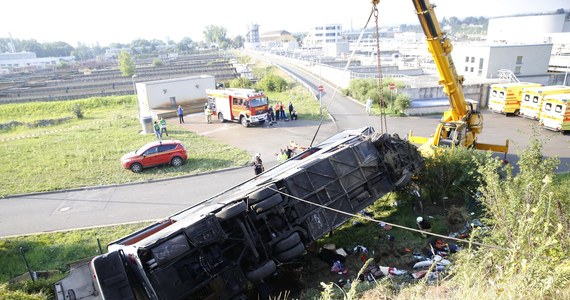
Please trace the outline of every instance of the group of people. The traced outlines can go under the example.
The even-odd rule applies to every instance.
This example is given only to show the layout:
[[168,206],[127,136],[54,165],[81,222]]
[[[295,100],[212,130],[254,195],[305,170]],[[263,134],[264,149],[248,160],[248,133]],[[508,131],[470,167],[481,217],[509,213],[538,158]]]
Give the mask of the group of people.
[[298,144],[291,140],[288,145],[284,149],[280,149],[280,153],[277,153],[277,160],[281,162],[283,162],[289,159],[295,155],[297,150],[301,150],[302,151],[306,149],[305,147],[302,147],[298,145]]
[[270,106],[269,105],[267,116],[267,122],[271,125],[277,123],[275,122],[280,120],[287,121],[290,119],[293,120],[297,120],[298,118],[297,114],[291,101],[290,100],[288,107],[289,114],[289,118],[288,118],[286,113],[285,112],[285,107],[282,102],[280,102],[276,103],[274,107]]
[[169,137],[166,125],[166,120],[164,120],[161,116],[159,121],[154,121],[154,123],[153,128],[157,138],[160,141],[162,141],[162,134],[165,133],[167,137],[168,135]]

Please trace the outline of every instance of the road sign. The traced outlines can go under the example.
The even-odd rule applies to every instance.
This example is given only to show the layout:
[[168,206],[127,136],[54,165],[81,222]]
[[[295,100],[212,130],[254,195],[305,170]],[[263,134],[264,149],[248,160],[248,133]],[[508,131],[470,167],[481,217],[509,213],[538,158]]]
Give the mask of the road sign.
[[318,85],[318,90],[319,92],[323,92],[324,90],[324,88],[321,84],[319,87]]
[[395,84],[394,83],[390,83],[389,86],[390,90],[394,90],[395,88]]

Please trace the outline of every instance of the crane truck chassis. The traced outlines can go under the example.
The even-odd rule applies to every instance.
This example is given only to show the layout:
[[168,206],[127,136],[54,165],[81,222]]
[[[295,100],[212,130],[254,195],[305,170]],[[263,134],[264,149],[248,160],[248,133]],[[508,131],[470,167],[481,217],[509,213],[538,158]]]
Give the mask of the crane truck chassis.
[[71,270],[69,276],[55,284],[56,300],[93,299],[245,299],[247,282],[257,283],[276,272],[280,265],[290,262],[301,255],[306,247],[347,221],[350,216],[326,208],[354,214],[369,206],[385,194],[407,184],[413,175],[423,167],[423,161],[416,147],[394,135],[375,133],[371,126],[359,129],[340,132],[316,146],[305,150],[289,160],[211,198],[109,244],[108,253],[97,256]]

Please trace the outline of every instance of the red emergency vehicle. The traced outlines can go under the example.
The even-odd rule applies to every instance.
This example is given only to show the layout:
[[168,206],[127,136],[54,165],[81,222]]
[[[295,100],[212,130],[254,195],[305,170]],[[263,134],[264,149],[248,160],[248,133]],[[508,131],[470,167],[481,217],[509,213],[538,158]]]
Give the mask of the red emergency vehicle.
[[236,121],[247,127],[251,124],[262,124],[265,122],[268,109],[268,98],[262,92],[258,92],[252,89],[234,89],[230,88],[228,89],[206,90],[208,99],[207,105],[212,111],[213,115],[217,117],[221,122],[230,121]]

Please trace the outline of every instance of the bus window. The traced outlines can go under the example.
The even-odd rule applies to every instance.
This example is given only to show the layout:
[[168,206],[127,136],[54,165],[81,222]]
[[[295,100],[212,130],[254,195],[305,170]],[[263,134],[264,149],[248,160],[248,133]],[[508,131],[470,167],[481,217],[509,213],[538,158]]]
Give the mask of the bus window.
[[239,99],[239,105],[242,106],[243,104],[243,99]]
[[550,111],[552,106],[552,104],[550,103],[546,103],[545,108],[546,111]]
[[562,111],[562,105],[556,105],[555,110],[556,113],[561,113]]
[[244,105],[248,110],[249,108],[249,104],[248,100],[246,100],[244,101]]
[[538,96],[534,96],[533,99],[533,103],[538,103]]
[[233,101],[233,105],[238,105],[238,99],[234,98]]

